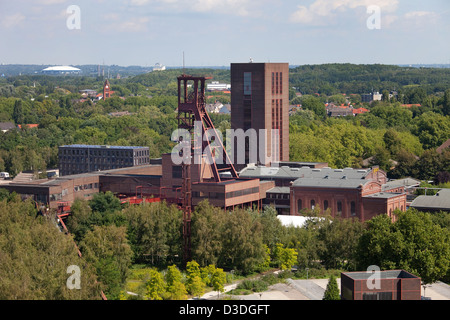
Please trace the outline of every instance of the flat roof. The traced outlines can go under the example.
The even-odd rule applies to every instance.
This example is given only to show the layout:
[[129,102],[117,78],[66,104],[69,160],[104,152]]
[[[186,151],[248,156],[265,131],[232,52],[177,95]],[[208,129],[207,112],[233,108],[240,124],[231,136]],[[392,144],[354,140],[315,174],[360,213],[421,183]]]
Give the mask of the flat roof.
[[[404,270],[384,270],[386,271],[381,271],[380,270],[379,275],[381,279],[389,279],[410,278],[420,278]],[[371,271],[361,271],[359,272],[345,272],[341,274],[343,274],[354,280],[366,280],[370,278],[368,277],[373,277],[373,272]]]
[[377,193],[376,193],[364,196],[364,198],[381,198],[386,199],[393,198],[404,194],[402,193],[384,192],[379,192]]
[[274,187],[266,191],[266,193],[278,193],[289,194],[290,192],[290,187]]

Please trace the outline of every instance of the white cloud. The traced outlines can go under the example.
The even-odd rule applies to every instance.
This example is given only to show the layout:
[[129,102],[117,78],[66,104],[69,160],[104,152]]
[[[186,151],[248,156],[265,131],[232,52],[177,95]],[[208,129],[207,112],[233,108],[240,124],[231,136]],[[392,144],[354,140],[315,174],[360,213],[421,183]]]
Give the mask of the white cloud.
[[189,1],[183,0],[127,0],[127,5],[134,6],[155,5],[155,9],[166,11],[185,12],[211,12],[244,16],[250,15],[250,5],[257,5],[259,2],[255,0],[193,0]]
[[296,11],[290,15],[289,20],[294,23],[299,23],[309,25],[328,25],[330,20],[345,12],[361,8],[365,8],[369,6],[376,6],[380,7],[381,11],[387,13],[395,12],[397,9],[399,1],[397,0],[317,0],[308,6],[299,5]]
[[149,18],[145,17],[140,17],[142,18],[131,19],[133,20],[124,21],[120,23],[114,23],[112,27],[114,29],[119,32],[140,32],[147,31],[147,22],[149,22]]
[[7,28],[11,28],[15,27],[19,25],[25,20],[25,16],[24,15],[20,13],[17,13],[12,15],[6,16],[1,19],[2,21],[1,23],[3,27]]

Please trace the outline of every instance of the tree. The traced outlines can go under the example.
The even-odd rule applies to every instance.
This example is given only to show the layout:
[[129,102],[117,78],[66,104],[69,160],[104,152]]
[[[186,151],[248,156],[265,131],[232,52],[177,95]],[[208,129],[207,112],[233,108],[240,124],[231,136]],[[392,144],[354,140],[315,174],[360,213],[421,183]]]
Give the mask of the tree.
[[376,265],[383,269],[388,270],[397,268],[404,269],[412,273],[419,275],[424,283],[432,283],[445,276],[449,268],[450,254],[449,231],[434,223],[429,213],[420,212],[410,208],[407,212],[397,212],[398,218],[393,224],[387,215],[380,215],[373,218],[367,222],[368,227],[360,238],[356,255],[358,263],[358,268],[365,270],[369,265]]
[[182,277],[181,273],[178,268],[174,265],[170,266],[169,266],[165,276],[166,284],[167,288],[167,292],[170,293],[172,301],[173,300],[185,300],[187,297],[187,292],[185,286],[182,282]]
[[275,255],[275,259],[278,263],[281,270],[291,270],[292,267],[297,261],[298,252],[294,249],[290,248],[284,248],[283,244],[279,243],[278,243],[276,247]]
[[450,89],[447,89],[445,92],[443,99],[443,106],[442,110],[444,115],[449,116],[450,116]]
[[123,286],[127,278],[129,267],[131,264],[132,251],[128,243],[126,236],[126,227],[108,226],[94,226],[92,231],[87,232],[79,246],[84,258],[96,268],[98,276],[107,287],[104,293],[114,298],[118,297]]
[[106,191],[108,192],[94,194],[93,198],[89,202],[90,207],[93,211],[104,212],[110,211],[111,212],[117,211],[121,209],[121,205],[120,200],[116,197],[114,195],[111,191]]
[[218,259],[223,247],[223,242],[222,233],[224,228],[225,216],[224,212],[221,208],[216,208],[210,205],[207,200],[204,200],[196,207],[192,215],[191,230],[191,250],[193,259],[203,266],[210,264],[217,264]]
[[221,237],[223,244],[223,248],[219,262],[223,266],[227,265],[244,273],[248,273],[255,270],[264,261],[265,255],[265,251],[262,240],[262,228],[257,215],[250,210],[237,209],[227,214],[226,219]]
[[224,291],[224,285],[226,282],[226,273],[220,268],[215,268],[214,271],[211,276],[211,282],[213,289],[219,293]]
[[[60,232],[52,221],[37,215],[36,206],[30,201],[21,201],[19,197],[12,194],[0,201],[0,300],[80,300],[101,299],[101,284],[97,282],[95,271],[84,259],[79,257],[71,236]],[[70,289],[67,284],[71,276],[67,269],[71,266],[78,266],[80,279],[79,289]]]
[[358,219],[336,218],[319,228],[318,238],[322,244],[319,255],[326,268],[341,268],[354,269],[355,265],[354,255],[356,250],[356,246],[363,231],[363,225]]
[[323,300],[340,300],[340,295],[338,287],[337,279],[336,278],[334,275],[331,275],[328,282],[326,289],[324,293]]
[[200,277],[201,276],[194,276],[190,282],[189,285],[188,289],[189,293],[193,295],[195,297],[199,297],[204,294],[205,290],[205,284]]
[[159,272],[155,269],[151,269],[149,273],[149,278],[146,283],[146,290],[147,288],[146,298],[152,300],[163,300],[164,295],[166,291],[166,285],[164,281],[164,279],[160,272]]
[[23,100],[19,99],[15,101],[14,106],[12,117],[16,125],[25,123],[24,122],[24,117],[22,101]]
[[123,210],[123,215],[126,219],[128,223],[128,228],[127,233],[133,252],[133,256],[134,262],[147,262],[149,259],[152,265],[169,263],[174,261],[177,255],[181,255],[181,243],[182,213],[174,206],[169,206],[164,202],[160,203],[156,203],[144,204],[140,206],[131,206]]

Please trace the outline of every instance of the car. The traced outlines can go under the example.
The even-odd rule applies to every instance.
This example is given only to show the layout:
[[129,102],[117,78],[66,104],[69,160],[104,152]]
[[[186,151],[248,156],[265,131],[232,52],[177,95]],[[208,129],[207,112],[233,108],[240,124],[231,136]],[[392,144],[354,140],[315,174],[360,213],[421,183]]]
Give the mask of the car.
[[0,178],[7,179],[10,177],[9,173],[7,172],[0,172]]

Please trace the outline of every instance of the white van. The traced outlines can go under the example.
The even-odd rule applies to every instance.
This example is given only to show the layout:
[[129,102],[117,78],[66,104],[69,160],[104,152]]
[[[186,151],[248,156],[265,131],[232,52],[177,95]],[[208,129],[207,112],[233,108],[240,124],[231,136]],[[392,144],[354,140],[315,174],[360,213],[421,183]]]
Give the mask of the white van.
[[6,179],[10,177],[8,172],[0,172],[0,178]]

